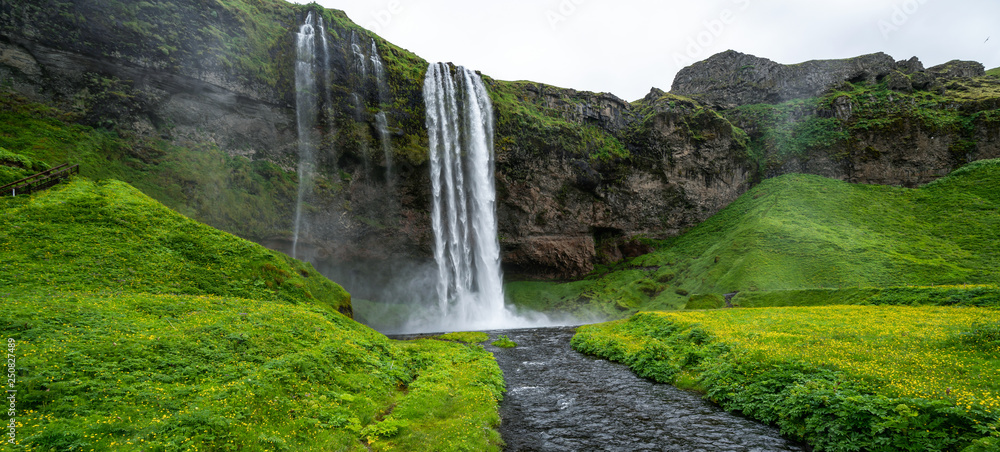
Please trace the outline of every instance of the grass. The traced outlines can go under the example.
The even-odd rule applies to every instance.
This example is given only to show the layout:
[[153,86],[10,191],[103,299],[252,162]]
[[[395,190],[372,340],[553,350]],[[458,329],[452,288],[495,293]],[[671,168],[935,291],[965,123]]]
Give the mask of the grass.
[[865,288],[784,290],[751,292],[740,292],[731,301],[735,307],[785,307],[841,305],[917,305],[987,307],[1000,308],[1000,287],[993,285],[963,285],[959,286],[933,286],[923,287],[917,286]]
[[628,364],[641,376],[705,392],[707,398],[762,421],[777,424],[785,435],[808,442],[819,450],[842,451],[871,450],[958,450],[976,443],[985,450],[996,445],[1000,416],[1000,385],[993,376],[1000,367],[1000,344],[996,341],[1000,312],[990,308],[922,306],[830,306],[816,307],[742,309],[680,312],[639,313],[629,319],[582,327],[573,338],[574,349]]
[[484,332],[451,332],[434,337],[439,340],[450,341],[473,344],[486,342],[489,338],[488,334]]
[[159,204],[127,184],[112,180],[99,182],[78,178],[64,185],[28,198],[0,198],[4,212],[0,225],[0,252],[4,254],[0,283],[19,291],[79,290],[128,291],[161,294],[226,296],[291,302],[306,299],[315,300],[334,309],[350,310],[350,294],[322,276],[310,265],[186,218]]
[[498,404],[503,392],[502,375],[492,356],[480,346],[434,340],[396,342],[350,319],[350,295],[306,264],[181,216],[120,181],[79,178],[34,195],[0,199],[0,337],[13,340],[17,397],[17,450],[340,450],[500,450]]
[[503,443],[496,428],[500,422],[498,407],[505,389],[502,373],[491,354],[478,345],[465,345],[436,340],[419,340],[409,343],[399,343],[399,347],[417,364],[419,375],[389,414],[362,432],[372,450],[385,451],[439,450],[444,451],[499,451]]
[[517,344],[505,335],[500,335],[497,339],[492,342],[491,341],[491,345],[501,348],[513,348],[517,346]]
[[690,301],[690,295],[740,293],[740,297],[757,292],[790,290],[987,284],[994,285],[1000,281],[1000,218],[995,214],[1000,205],[1000,160],[985,160],[966,165],[950,175],[918,189],[852,184],[817,176],[793,174],[766,180],[711,218],[677,238],[654,243],[655,252],[611,266],[599,267],[583,281],[565,284],[548,283],[520,284],[512,292],[514,302],[539,294],[537,300],[557,306],[602,304],[615,307],[620,315],[637,310],[681,309]]
[[[6,148],[8,153],[47,166],[69,163],[81,164],[81,175],[96,179],[113,178],[128,182],[153,198],[186,215],[243,237],[255,239],[286,234],[291,228],[292,206],[296,195],[296,176],[267,161],[251,161],[244,157],[228,155],[216,145],[191,143],[187,146],[176,146],[160,139],[142,139],[121,135],[108,129],[79,124],[77,114],[35,103],[14,95],[0,97],[0,147]],[[4,180],[2,174],[5,168],[0,165],[0,181]]]

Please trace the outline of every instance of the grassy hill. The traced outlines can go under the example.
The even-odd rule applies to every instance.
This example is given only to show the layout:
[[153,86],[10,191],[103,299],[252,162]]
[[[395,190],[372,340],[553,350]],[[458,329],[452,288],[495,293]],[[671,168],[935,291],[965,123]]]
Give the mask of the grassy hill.
[[766,180],[713,217],[683,235],[667,241],[650,241],[657,251],[613,266],[599,268],[584,281],[565,284],[541,283],[514,283],[507,286],[512,300],[520,304],[559,309],[599,309],[611,314],[640,309],[682,309],[697,294],[722,294],[738,292],[857,287],[881,287],[915,285],[997,284],[1000,278],[1000,160],[986,160],[969,164],[940,180],[917,189],[852,184],[816,176],[793,174]]
[[497,403],[503,392],[502,376],[492,356],[480,347],[442,341],[395,342],[343,315],[350,314],[350,295],[304,263],[180,216],[123,182],[76,179],[37,195],[0,198],[0,326],[15,373],[17,450],[415,450],[423,446],[446,451],[455,440],[478,450],[495,450],[499,447]]

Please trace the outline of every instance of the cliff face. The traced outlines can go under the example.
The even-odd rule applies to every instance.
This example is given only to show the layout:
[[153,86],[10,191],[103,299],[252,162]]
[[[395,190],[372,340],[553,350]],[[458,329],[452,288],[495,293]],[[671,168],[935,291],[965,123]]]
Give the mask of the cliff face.
[[[43,5],[25,0],[0,4],[0,72],[5,88],[28,101],[55,107],[79,124],[112,131],[128,142],[125,158],[139,172],[168,172],[165,178],[180,188],[153,194],[162,202],[209,224],[285,251],[290,243],[295,204],[298,154],[295,95],[295,35],[310,10],[324,21],[330,62],[316,74],[324,91],[315,124],[322,141],[317,144],[317,179],[307,207],[308,226],[302,238],[309,257],[351,258],[371,255],[385,257],[395,253],[423,254],[424,238],[419,232],[427,229],[425,187],[426,134],[424,130],[421,79],[426,62],[352,24],[342,12],[289,4],[282,1],[209,3],[191,0],[158,2],[86,1]],[[173,162],[160,148],[181,148],[222,164],[198,168],[199,176],[166,170]],[[235,207],[228,193],[237,191],[254,201],[267,191],[266,206]],[[390,152],[388,160],[382,150],[375,114],[385,114]],[[140,187],[162,183],[140,176],[119,176]],[[376,52],[387,77],[378,82],[373,66]],[[234,175],[233,166],[250,166],[251,175]],[[388,166],[393,165],[394,181],[386,180]]]
[[[747,190],[755,173],[746,148],[746,135],[716,113],[688,100],[654,90],[645,98],[631,105],[610,97],[530,84],[518,87],[517,104],[533,106],[542,113],[539,119],[527,114],[509,115],[510,106],[498,102],[500,113],[497,169],[501,241],[505,254],[502,259],[509,274],[548,278],[576,278],[590,271],[595,263],[609,263],[640,252],[645,248],[633,240],[634,236],[661,237],[675,235],[703,220]],[[580,111],[598,114],[581,116]]]
[[[40,6],[28,0],[12,0],[0,4],[0,86],[18,100],[4,107],[26,113],[39,104],[57,110],[62,120],[114,134],[123,145],[106,157],[129,170],[115,174],[190,217],[282,250],[290,249],[297,189],[298,137],[296,126],[294,71],[296,32],[309,11],[324,19],[329,63],[317,74],[322,88],[316,122],[316,175],[303,211],[307,220],[298,240],[305,257],[340,269],[349,278],[365,279],[350,268],[398,268],[400,261],[426,261],[432,256],[427,145],[421,88],[426,62],[351,23],[343,13],[274,0],[211,2],[188,0],[137,2],[84,0]],[[602,264],[649,251],[640,238],[674,236],[706,219],[764,178],[791,172],[807,172],[857,182],[913,186],[930,181],[968,161],[1000,156],[997,77],[983,76],[982,65],[960,61],[925,70],[918,60],[896,62],[883,53],[836,61],[815,61],[789,66],[730,51],[682,70],[669,93],[654,89],[644,98],[630,103],[608,94],[589,93],[528,82],[503,82],[484,77],[495,105],[499,231],[506,274],[513,278],[577,278]],[[31,153],[31,147],[0,136],[0,147]],[[384,63],[384,81],[376,78],[375,58]],[[379,114],[386,118],[385,136],[379,126]]]

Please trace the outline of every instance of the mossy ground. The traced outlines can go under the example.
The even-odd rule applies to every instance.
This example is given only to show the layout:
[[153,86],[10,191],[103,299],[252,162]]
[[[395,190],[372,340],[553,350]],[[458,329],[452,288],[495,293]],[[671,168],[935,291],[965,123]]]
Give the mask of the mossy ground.
[[306,264],[183,217],[120,181],[94,181],[83,177],[30,196],[0,197],[0,332],[15,360],[17,445],[12,450],[420,450],[499,450],[498,403],[503,391],[502,375],[492,356],[481,347],[435,340],[396,342],[342,315],[350,310],[350,295]]
[[598,269],[582,281],[570,283],[518,283],[508,285],[513,301],[526,300],[562,309],[584,309],[595,304],[612,307],[622,314],[638,310],[683,308],[693,295],[790,290],[979,284],[998,284],[1000,278],[1000,217],[1000,160],[984,160],[965,166],[946,177],[918,189],[852,184],[816,176],[793,174],[766,180],[710,219],[679,237],[664,241],[649,241],[657,247],[653,253]]

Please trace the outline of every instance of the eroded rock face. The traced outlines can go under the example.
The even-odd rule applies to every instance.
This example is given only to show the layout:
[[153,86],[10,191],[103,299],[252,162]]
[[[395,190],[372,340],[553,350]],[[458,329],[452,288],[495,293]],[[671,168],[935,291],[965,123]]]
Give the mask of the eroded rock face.
[[[525,87],[526,99],[533,102],[540,100],[546,108],[560,111],[563,119],[572,122],[594,124],[615,132],[620,131],[626,124],[626,114],[630,109],[630,104],[610,93],[600,93],[582,92],[571,89],[559,89],[540,84],[530,84]],[[576,102],[568,102],[563,99],[568,97]]]
[[928,68],[927,71],[935,75],[946,79],[957,78],[964,78],[979,77],[985,74],[985,66],[979,62],[971,61],[953,60],[946,63]]
[[675,78],[671,90],[675,94],[695,97],[710,105],[725,108],[758,103],[777,103],[793,99],[812,97],[822,94],[830,87],[844,81],[858,82],[862,81],[873,82],[895,70],[895,60],[887,54],[878,53],[840,60],[814,60],[792,65],[783,65],[764,58],[729,50],[682,69]]
[[540,153],[528,143],[499,152],[497,158],[498,214],[505,269],[509,277],[572,279],[588,273],[595,262],[608,263],[635,256],[646,248],[632,241],[632,237],[664,238],[675,235],[712,215],[750,188],[756,174],[747,154],[745,136],[719,115],[692,102],[655,90],[646,98],[622,110],[629,127],[643,130],[641,134],[624,138],[632,151],[629,159],[602,161],[555,153]]

